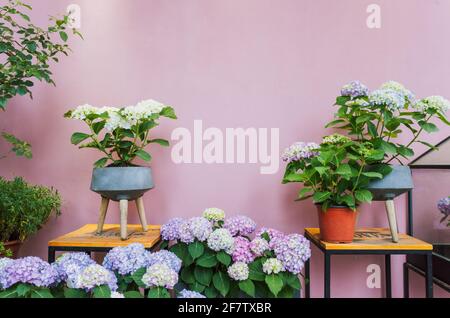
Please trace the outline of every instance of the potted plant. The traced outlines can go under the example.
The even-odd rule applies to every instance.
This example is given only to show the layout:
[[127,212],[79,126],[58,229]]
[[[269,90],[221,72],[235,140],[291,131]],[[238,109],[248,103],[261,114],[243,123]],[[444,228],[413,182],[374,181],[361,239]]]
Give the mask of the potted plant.
[[17,253],[22,242],[31,235],[36,233],[47,221],[52,214],[60,215],[61,199],[57,191],[52,188],[48,188],[36,185],[30,185],[21,178],[18,177],[12,180],[7,180],[0,177],[0,242],[4,242],[4,246],[13,252],[13,257],[17,257]]
[[[416,143],[420,143],[434,149],[436,148],[420,138],[424,131],[430,133],[437,132],[438,128],[432,121],[437,119],[449,126],[450,124],[445,115],[446,111],[450,108],[450,102],[441,96],[432,96],[421,99],[417,99],[412,92],[398,82],[390,81],[382,84],[380,88],[370,92],[368,88],[358,81],[353,81],[342,88],[341,95],[337,97],[336,104],[339,108],[333,121],[328,123],[326,127],[336,127],[347,131],[354,140],[360,142],[368,142],[378,151],[383,152],[383,156],[372,166],[367,167],[368,171],[375,169],[377,164],[390,164],[391,172],[382,179],[370,182],[367,187],[373,193],[373,199],[379,201],[385,201],[393,241],[398,243],[397,225],[393,200],[397,196],[413,189],[413,183],[409,167],[403,165],[401,158],[407,159],[415,155],[411,147]],[[404,131],[410,131],[410,140],[403,143],[400,138],[404,136]]]
[[366,170],[367,166],[380,160],[385,153],[374,148],[372,144],[367,142],[356,142],[343,135],[335,134],[324,137],[320,145],[312,143],[295,143],[284,152],[283,159],[287,164],[282,183],[298,182],[303,183],[304,187],[299,192],[297,201],[312,198],[318,209],[320,233],[322,239],[329,242],[344,243],[352,242],[354,234],[358,204],[371,202],[373,197],[371,192],[366,189],[371,180],[382,179],[384,175],[390,172],[389,166],[383,164],[375,165],[371,172]]
[[109,200],[119,201],[121,213],[121,239],[127,239],[127,208],[129,200],[136,200],[139,214],[144,231],[147,230],[144,207],[142,199],[142,195],[154,186],[150,167],[137,165],[133,163],[137,157],[149,163],[152,157],[145,149],[150,143],[156,143],[166,147],[170,143],[164,139],[151,139],[149,135],[150,130],[158,125],[158,120],[161,116],[173,119],[177,118],[172,107],[164,105],[153,100],[145,100],[134,106],[129,106],[121,108],[109,107],[103,107],[99,108],[88,105],[83,105],[67,112],[64,116],[68,118],[80,120],[86,123],[90,130],[88,133],[76,132],[71,137],[72,144],[77,145],[81,148],[95,148],[104,155],[94,163],[91,186],[91,190],[98,193],[102,196],[100,215],[97,232],[101,234]]

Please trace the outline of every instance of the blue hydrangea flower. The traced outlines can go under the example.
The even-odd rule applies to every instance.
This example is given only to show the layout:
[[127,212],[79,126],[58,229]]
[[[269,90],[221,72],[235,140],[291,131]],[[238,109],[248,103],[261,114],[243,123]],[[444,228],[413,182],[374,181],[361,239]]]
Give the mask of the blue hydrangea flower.
[[307,143],[301,142],[296,142],[286,149],[285,150],[282,156],[282,160],[288,163],[295,161],[299,161],[303,159],[308,159],[316,156],[319,154],[318,149],[319,149],[319,145],[315,143],[311,142]]
[[51,287],[57,284],[61,281],[61,278],[57,268],[37,257],[30,256],[8,262],[0,271],[0,285],[4,290],[18,283],[24,283],[33,285],[39,287]]
[[182,265],[182,261],[173,253],[169,251],[165,250],[163,250],[156,252],[149,255],[148,267],[157,263],[163,263],[167,265],[173,270],[176,272],[180,271]]
[[181,239],[180,238],[180,225],[185,221],[181,218],[174,218],[170,220],[165,224],[161,226],[161,236],[163,240],[168,240],[168,241]]
[[104,267],[121,275],[126,275],[131,274],[137,270],[141,268],[147,267],[149,263],[150,252],[148,252],[142,244],[138,243],[134,243],[123,247],[116,247],[109,251],[109,252],[105,257],[103,263]]
[[299,234],[290,234],[281,239],[277,240],[274,247],[274,251],[276,256],[282,263],[285,269],[290,272],[294,274],[299,274],[304,266],[304,262],[310,258],[311,254],[310,246],[310,242],[306,238]]
[[189,227],[190,231],[194,237],[198,240],[202,242],[207,240],[207,239],[211,233],[213,228],[211,222],[207,219],[203,217],[194,217],[189,220]]
[[351,97],[352,99],[354,98],[367,96],[369,93],[369,89],[363,84],[359,81],[355,80],[343,86],[341,90],[341,95]]
[[200,293],[194,291],[183,289],[179,294],[177,298],[206,298],[205,296]]
[[66,280],[68,277],[72,277],[80,272],[79,271],[92,264],[95,264],[95,261],[91,259],[89,255],[85,253],[81,252],[75,252],[71,253],[66,253],[62,255],[57,259],[55,263],[58,270],[61,276],[62,280]]
[[414,104],[415,102],[415,97],[413,93],[409,90],[405,88],[402,84],[394,81],[389,81],[387,82],[382,84],[380,88],[386,90],[386,89],[395,91],[396,92],[401,95],[402,95],[406,102],[410,104]]
[[369,94],[369,101],[372,106],[378,106],[376,107],[385,106],[392,112],[400,110],[404,108],[406,103],[404,95],[395,90],[391,89],[380,89],[376,90]]

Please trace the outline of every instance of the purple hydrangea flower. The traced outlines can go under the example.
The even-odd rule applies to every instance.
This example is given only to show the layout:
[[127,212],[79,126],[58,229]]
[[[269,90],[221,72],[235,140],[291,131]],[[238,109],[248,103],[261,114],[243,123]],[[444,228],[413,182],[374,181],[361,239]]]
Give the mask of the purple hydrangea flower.
[[386,106],[389,110],[393,111],[400,110],[404,108],[406,103],[405,96],[397,91],[392,89],[378,89],[369,94],[369,101],[372,106]]
[[239,236],[234,239],[234,247],[232,255],[232,258],[234,262],[240,262],[249,263],[253,261],[254,260],[254,256],[250,248],[250,242],[247,238],[240,236]]
[[163,263],[167,265],[173,270],[176,272],[180,271],[182,265],[182,261],[173,253],[169,251],[165,250],[163,250],[156,252],[149,255],[148,267],[157,263]]
[[190,226],[189,221],[184,221],[184,222],[180,224],[179,231],[179,237],[180,241],[187,244],[192,243],[195,239],[194,235],[193,234],[190,229]]
[[450,214],[450,197],[445,197],[447,198],[443,198],[438,201],[437,206],[440,212],[444,215],[440,222],[442,223]]
[[232,236],[242,235],[243,236],[247,236],[251,234],[255,231],[256,227],[256,223],[253,220],[246,216],[242,215],[239,215],[226,219],[223,227],[229,230]]
[[267,234],[270,240],[269,243],[269,249],[274,249],[274,248],[278,241],[284,239],[285,235],[285,234],[280,231],[270,228],[263,227],[256,232],[256,237],[259,237],[264,238],[261,236],[265,233]]
[[190,219],[189,220],[189,227],[190,231],[194,237],[198,240],[202,242],[207,240],[213,229],[213,227],[210,221],[203,217],[194,217]]
[[304,262],[308,260],[311,256],[310,243],[306,238],[299,234],[290,234],[281,239],[278,239],[276,244],[274,247],[274,251],[276,256],[283,264],[285,269],[290,272],[294,274],[299,274],[304,266]]
[[185,221],[181,218],[174,218],[170,220],[165,224],[161,226],[161,236],[163,240],[168,240],[168,241],[181,239],[180,238],[180,225]]
[[367,96],[369,93],[369,89],[363,84],[359,81],[355,80],[343,86],[341,90],[341,95],[351,97],[352,99],[354,98]]
[[31,256],[18,259],[7,263],[0,272],[0,285],[4,290],[18,283],[24,283],[33,285],[39,287],[50,287],[58,284],[61,280],[60,274],[55,266],[53,266],[37,257]]
[[295,161],[299,161],[303,159],[308,159],[316,156],[319,154],[318,150],[320,146],[318,144],[311,142],[307,143],[301,142],[297,142],[289,146],[291,147],[286,148],[282,156],[282,160],[288,163]]
[[62,255],[57,259],[55,263],[63,281],[69,278],[67,277],[72,277],[77,274],[83,269],[88,266],[96,263],[90,257],[87,253],[79,252],[74,252],[70,253],[66,253]]
[[197,292],[189,290],[183,289],[179,294],[177,298],[206,298],[205,296]]
[[147,267],[149,263],[150,252],[148,252],[142,244],[138,243],[134,243],[127,246],[121,247],[116,247],[109,251],[105,257],[103,262],[103,266],[107,269],[116,272],[121,275],[126,275],[131,274],[140,268]]
[[254,255],[258,257],[263,255],[265,251],[269,250],[269,243],[264,239],[260,237],[257,237],[251,241],[250,244],[250,249],[254,254]]

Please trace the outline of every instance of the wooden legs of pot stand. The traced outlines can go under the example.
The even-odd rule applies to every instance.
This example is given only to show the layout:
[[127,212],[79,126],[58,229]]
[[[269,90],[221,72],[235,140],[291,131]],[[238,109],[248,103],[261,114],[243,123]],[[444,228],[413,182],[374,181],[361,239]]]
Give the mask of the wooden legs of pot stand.
[[[119,200],[120,216],[120,236],[122,240],[126,240],[128,237],[127,229],[128,207],[128,200]],[[100,215],[99,219],[96,233],[101,234],[103,230],[103,227],[108,207],[109,203],[109,199],[102,197],[100,208]],[[148,228],[145,214],[145,210],[143,201],[142,196],[135,200],[138,212],[143,231],[147,231]]]
[[393,200],[386,200],[385,203],[387,214],[388,219],[391,233],[392,239],[393,242],[398,243],[399,240],[398,235],[398,229],[397,224],[395,211],[394,202]]

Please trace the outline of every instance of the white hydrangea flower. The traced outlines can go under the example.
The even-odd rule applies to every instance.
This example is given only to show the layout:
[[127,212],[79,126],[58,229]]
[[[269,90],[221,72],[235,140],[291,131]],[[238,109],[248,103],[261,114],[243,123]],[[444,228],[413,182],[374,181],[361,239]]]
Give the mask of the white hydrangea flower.
[[210,221],[220,221],[224,220],[225,216],[225,214],[224,210],[217,208],[206,208],[203,213],[203,217],[209,220]]
[[282,262],[276,258],[268,258],[263,264],[263,272],[270,275],[271,274],[277,274],[280,272],[285,270]]
[[404,87],[404,85],[395,81],[390,81],[383,83],[380,88],[386,90],[392,90],[404,96],[404,97],[408,102],[412,103],[415,101],[415,97],[413,93],[411,91]]
[[71,114],[71,118],[80,120],[84,120],[86,117],[87,116],[92,114],[96,114],[98,110],[97,108],[88,104],[84,104],[84,105],[77,106],[72,112]]
[[165,263],[157,263],[149,267],[148,267],[146,272],[142,278],[142,282],[148,287],[163,287],[168,289],[172,289],[177,284],[178,280],[178,274]]
[[135,106],[131,106],[125,107],[122,111],[123,116],[130,122],[134,124],[135,123],[143,119],[146,119],[155,114],[159,114],[165,106],[161,103],[150,99],[151,100],[145,100],[140,102]]
[[131,128],[132,124],[132,123],[125,118],[118,112],[112,112],[108,113],[109,117],[106,121],[105,127],[109,132],[113,131],[118,128],[129,129]]
[[113,273],[102,266],[97,264],[93,264],[88,266],[81,271],[72,279],[68,279],[67,283],[69,288],[83,289],[90,290],[97,286],[108,285],[112,291],[117,290],[117,279]]
[[109,298],[125,298],[124,294],[123,294],[119,292],[114,291],[112,292],[111,293],[111,297]]
[[423,99],[418,102],[415,106],[416,109],[422,112],[426,111],[428,109],[432,109],[437,111],[443,113],[450,109],[450,101],[441,96],[430,96],[428,97]]
[[226,229],[225,228],[221,228],[213,231],[209,237],[207,241],[208,247],[213,250],[216,251],[224,250],[228,253],[231,253],[234,245],[234,239],[230,232]]
[[249,269],[247,264],[243,262],[237,262],[235,263],[229,267],[227,271],[229,276],[234,280],[239,281],[243,281],[248,279],[249,273]]

